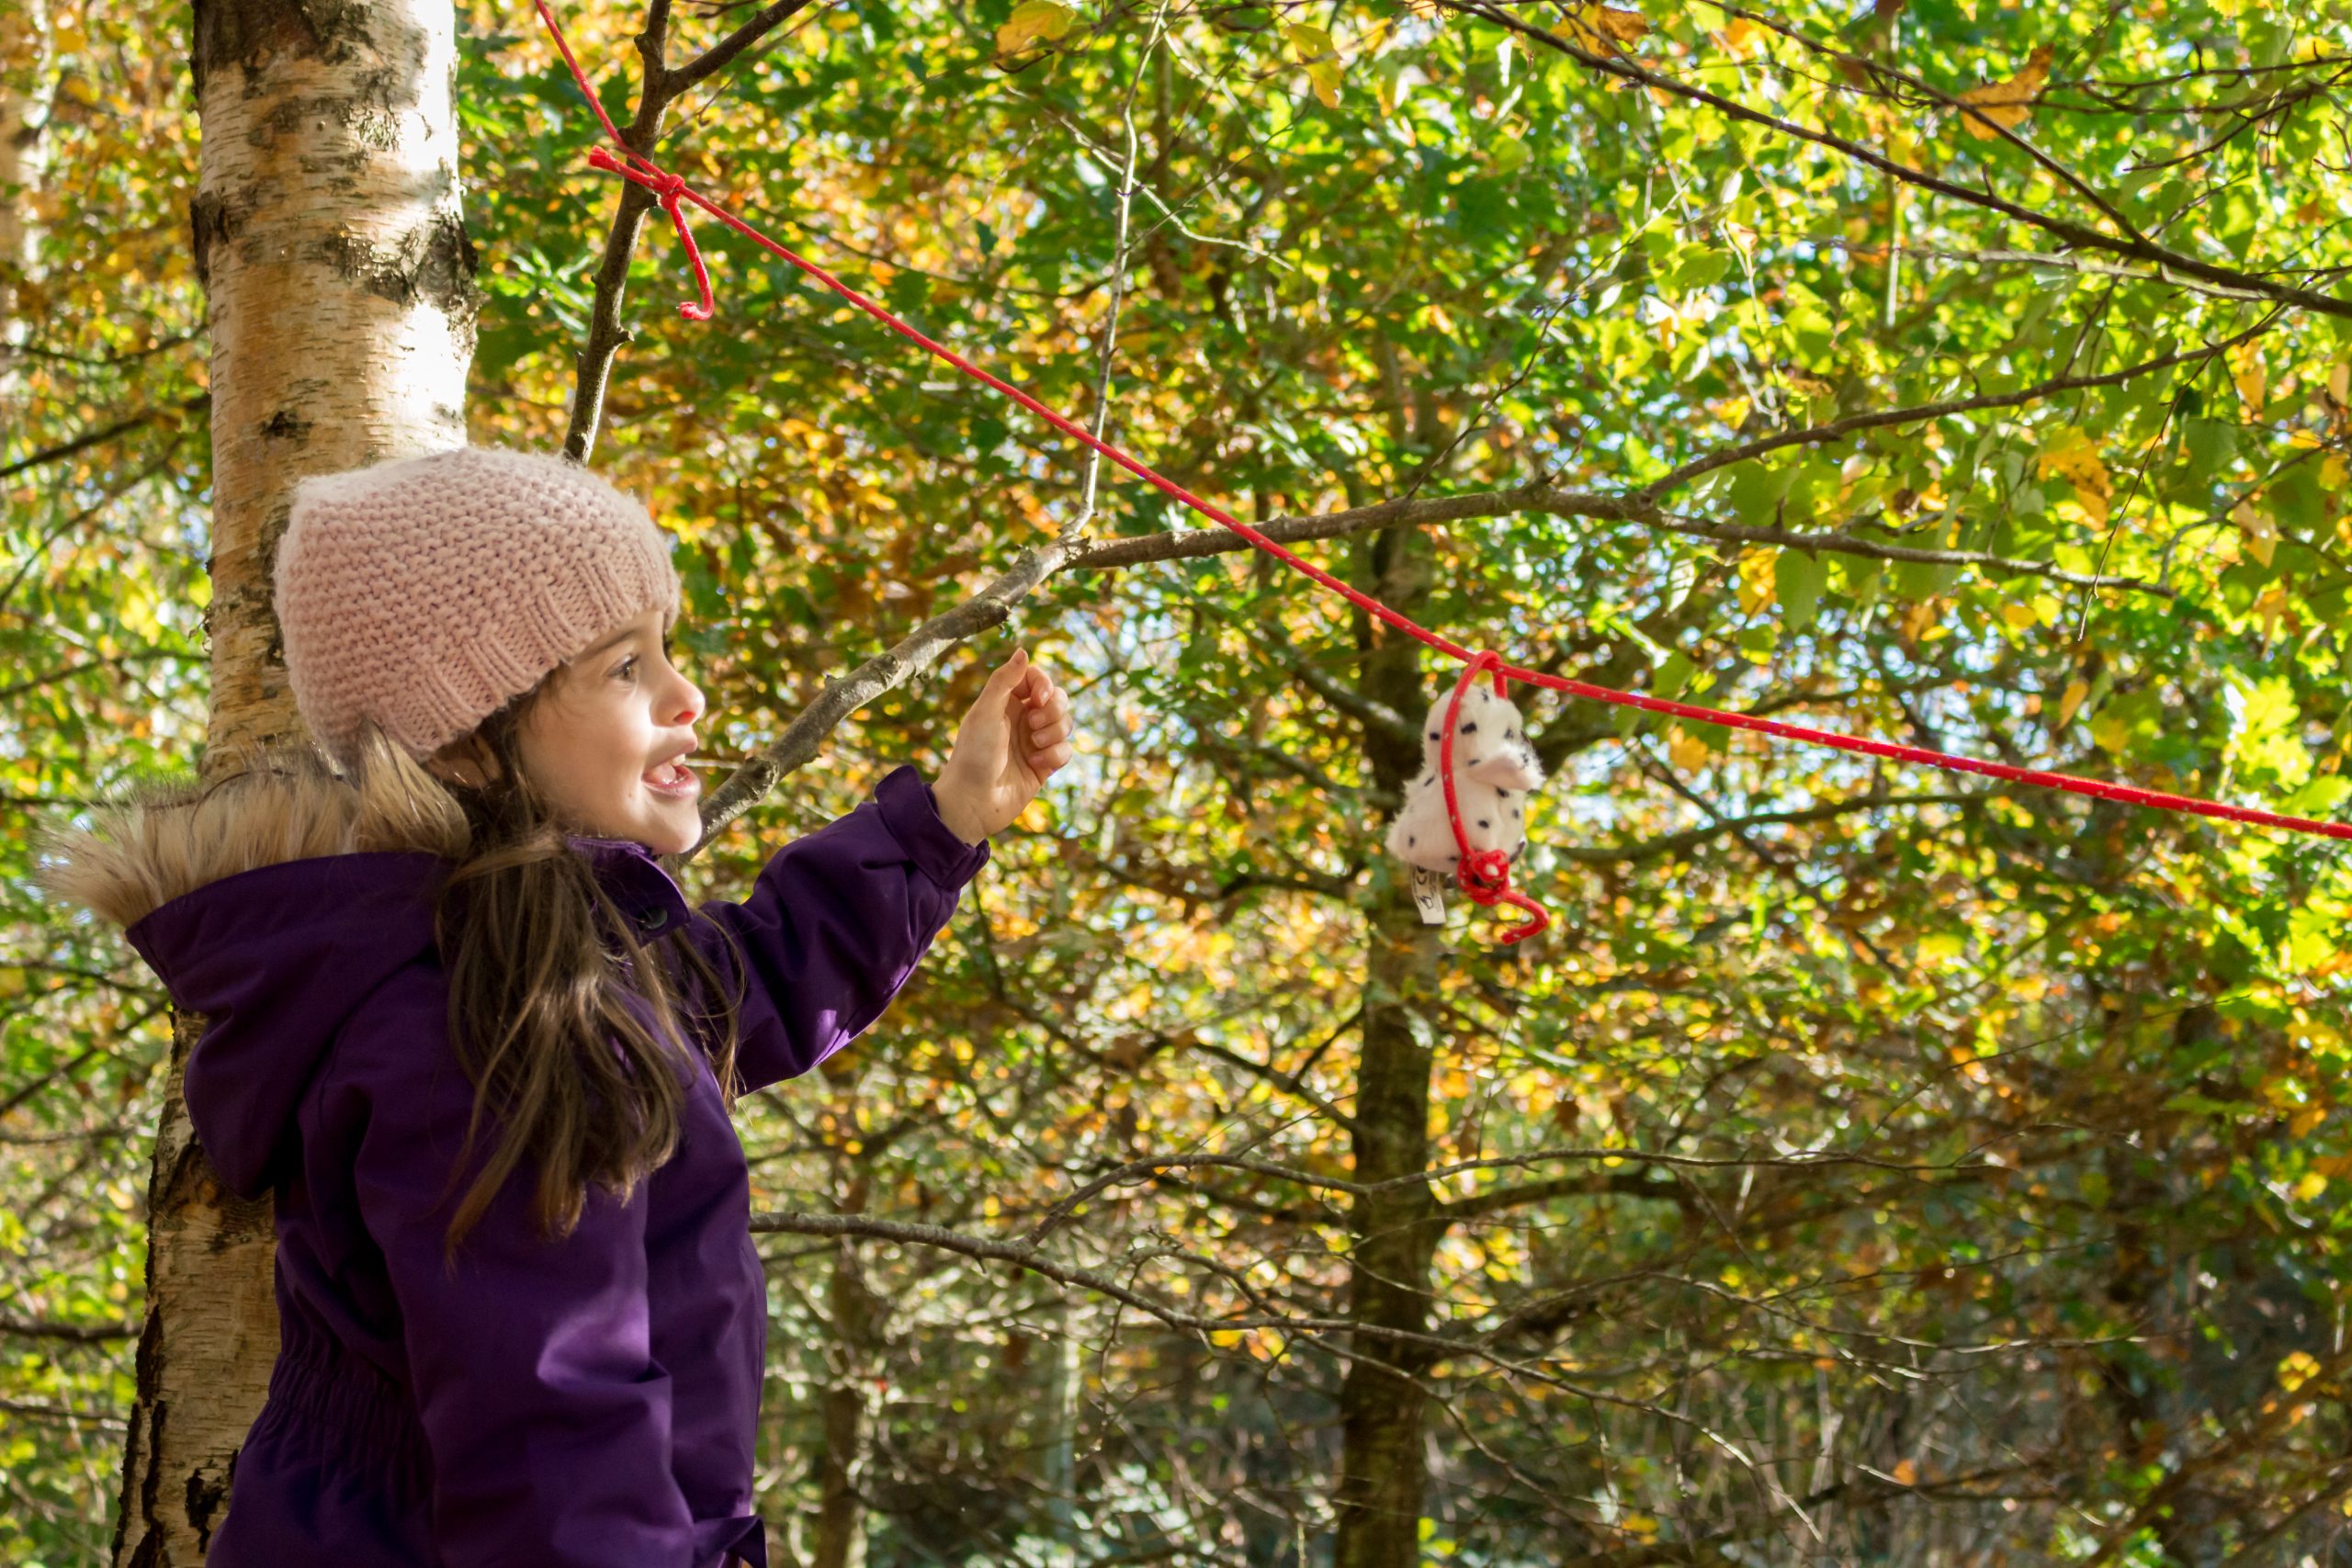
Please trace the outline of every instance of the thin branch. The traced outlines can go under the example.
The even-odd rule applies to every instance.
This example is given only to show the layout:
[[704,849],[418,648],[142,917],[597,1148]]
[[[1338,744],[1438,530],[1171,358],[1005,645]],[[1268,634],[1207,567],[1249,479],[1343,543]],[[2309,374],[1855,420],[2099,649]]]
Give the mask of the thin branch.
[[2159,371],[2193,362],[2202,365],[2241,344],[2267,333],[2277,324],[2275,314],[2243,333],[2203,347],[2162,356],[2100,375],[2059,377],[2016,391],[1986,394],[1860,414],[1801,430],[1782,432],[1719,451],[1680,466],[1634,493],[1653,500],[1704,473],[1791,446],[1826,444],[1860,432],[1892,425],[1920,423],[1965,412],[2016,406],[2077,390],[2120,385]]
[[1809,51],[1862,72],[1875,79],[1899,83],[1940,107],[1959,112],[1969,124],[1980,126],[2018,148],[2113,223],[2126,237],[2145,243],[2148,238],[2130,219],[2079,176],[1996,119],[1968,106],[1962,100],[1919,78],[1888,64],[1843,51],[1773,17],[1718,0],[1704,0],[1719,12],[1746,20],[1789,39]]
[[1725,834],[1743,835],[1749,829],[1769,826],[1801,826],[1830,821],[1848,815],[1886,807],[1950,804],[1972,804],[1981,797],[1968,792],[1900,795],[1874,795],[1825,803],[1808,807],[1758,812],[1736,818],[1725,818],[1707,825],[1645,840],[1606,846],[1554,846],[1550,852],[1555,858],[1581,864],[1623,864],[1680,853]]
[[729,64],[747,49],[783,22],[808,6],[811,0],[777,0],[693,61],[666,75],[665,85],[672,89],[671,96],[696,85]]
[[2143,239],[2119,238],[2074,220],[2041,212],[1984,189],[1972,188],[1899,162],[1851,140],[1757,110],[1733,98],[1651,70],[1627,59],[1600,57],[1544,28],[1512,16],[1486,0],[1438,0],[1445,8],[1484,20],[1569,58],[1590,71],[1713,107],[1733,118],[1827,149],[1917,186],[2038,229],[2073,246],[2094,249],[2156,265],[2160,270],[2252,291],[2265,298],[2335,317],[2352,319],[2352,299],[2277,283],[2259,275],[2203,261]]
[[[1091,434],[1100,442],[1107,429],[1112,378],[1116,358],[1116,336],[1124,301],[1130,254],[1130,219],[1137,173],[1138,143],[1133,112],[1135,99],[1164,26],[1167,5],[1161,0],[1120,111],[1125,143],[1115,210],[1114,254],[1093,400]],[[1090,446],[1084,457],[1080,509],[1070,531],[1082,535],[1094,515],[1102,460],[1102,451]]]
[[38,467],[65,458],[157,421],[166,414],[184,414],[209,407],[211,400],[209,390],[165,407],[146,410],[108,425],[35,453],[0,468],[0,479],[6,479]]
[[0,1335],[17,1337],[62,1340],[81,1343],[104,1343],[136,1338],[141,1331],[140,1325],[132,1323],[75,1324],[28,1319],[0,1314]]

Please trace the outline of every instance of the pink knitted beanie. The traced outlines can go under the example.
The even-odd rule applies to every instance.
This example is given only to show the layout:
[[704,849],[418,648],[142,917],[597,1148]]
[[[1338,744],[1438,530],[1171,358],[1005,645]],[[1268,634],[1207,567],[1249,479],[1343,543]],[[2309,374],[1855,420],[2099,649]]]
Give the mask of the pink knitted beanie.
[[674,618],[681,598],[666,540],[643,506],[599,477],[559,457],[469,446],[298,481],[276,562],[275,602],[290,682],[303,719],[330,755],[347,761],[365,717],[419,760],[465,733],[557,666],[643,611],[659,606]]

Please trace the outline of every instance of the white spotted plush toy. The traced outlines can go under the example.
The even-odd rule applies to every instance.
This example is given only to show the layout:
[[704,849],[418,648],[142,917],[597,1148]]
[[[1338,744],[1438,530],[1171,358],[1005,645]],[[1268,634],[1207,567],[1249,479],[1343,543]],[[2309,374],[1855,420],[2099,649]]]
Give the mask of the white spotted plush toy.
[[[1463,693],[1453,741],[1454,796],[1465,837],[1473,852],[1499,851],[1514,862],[1525,848],[1525,810],[1532,792],[1545,783],[1541,764],[1525,736],[1522,717],[1517,706],[1480,678]],[[1424,728],[1425,771],[1408,786],[1404,807],[1392,824],[1386,841],[1389,851],[1413,868],[1414,895],[1425,924],[1442,924],[1443,908],[1440,891],[1452,877],[1462,857],[1449,820],[1441,770],[1444,724],[1453,694],[1450,689],[1435,700]]]

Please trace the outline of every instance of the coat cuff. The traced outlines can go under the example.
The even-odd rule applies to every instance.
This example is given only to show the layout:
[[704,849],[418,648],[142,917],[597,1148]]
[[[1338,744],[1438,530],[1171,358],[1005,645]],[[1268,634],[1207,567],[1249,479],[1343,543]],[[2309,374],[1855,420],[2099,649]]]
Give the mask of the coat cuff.
[[914,864],[943,889],[959,889],[989,860],[989,841],[967,846],[941,818],[931,786],[911,764],[902,764],[885,776],[876,787],[875,795],[883,821]]

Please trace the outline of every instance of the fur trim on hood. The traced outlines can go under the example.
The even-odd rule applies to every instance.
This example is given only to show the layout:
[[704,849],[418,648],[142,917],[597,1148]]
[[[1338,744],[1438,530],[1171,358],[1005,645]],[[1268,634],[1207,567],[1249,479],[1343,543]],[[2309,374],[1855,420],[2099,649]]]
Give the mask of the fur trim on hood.
[[90,827],[54,830],[44,836],[39,881],[47,893],[128,929],[162,906],[223,878],[286,862],[357,852],[419,852],[451,858],[462,856],[470,836],[460,807],[421,766],[379,735],[371,735],[347,777],[310,750],[272,751],[211,785],[174,780],[142,786],[93,810]]

